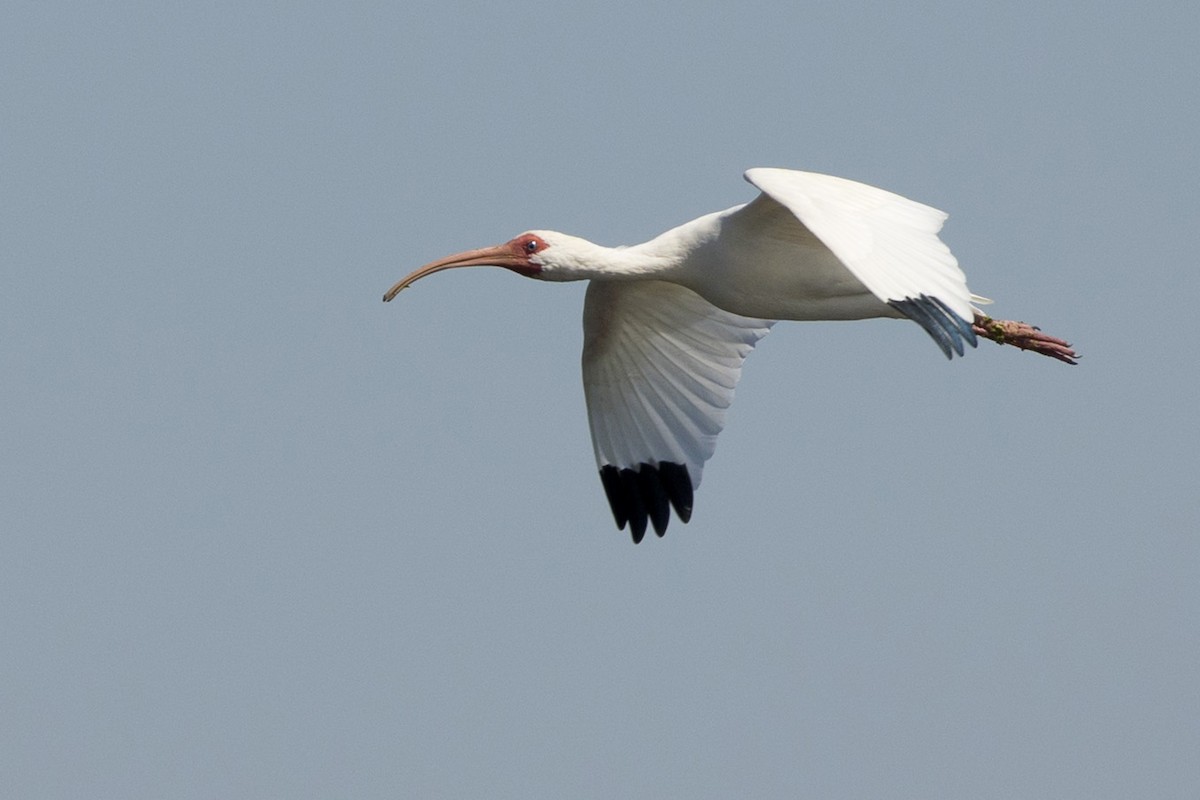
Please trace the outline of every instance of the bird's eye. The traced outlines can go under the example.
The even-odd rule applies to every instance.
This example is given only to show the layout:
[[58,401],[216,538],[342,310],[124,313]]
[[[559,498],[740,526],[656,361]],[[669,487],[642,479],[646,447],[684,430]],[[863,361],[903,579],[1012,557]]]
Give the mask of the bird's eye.
[[527,253],[532,254],[538,252],[540,243],[536,238],[531,238],[525,242],[525,249]]

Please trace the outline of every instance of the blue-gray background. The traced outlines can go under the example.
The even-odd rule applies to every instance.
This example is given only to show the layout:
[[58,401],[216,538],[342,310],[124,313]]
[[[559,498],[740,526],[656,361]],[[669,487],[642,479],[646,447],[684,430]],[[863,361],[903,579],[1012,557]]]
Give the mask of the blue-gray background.
[[[1200,103],[1199,13],[1194,3],[693,3],[420,3],[6,4],[0,23],[0,259],[0,704],[0,793],[8,797],[767,797],[1194,798],[1200,795],[1200,577],[1196,326]],[[988,343],[950,364],[915,324],[780,325],[753,355],[691,523],[636,547],[614,527],[595,473],[578,376],[583,285],[542,285],[496,269],[442,274],[385,306],[380,293],[415,265],[534,228],[562,229],[607,244],[630,243],[754,195],[739,173],[756,164],[825,171],[883,186],[952,212],[944,236],[997,315],[1030,320],[1075,341],[1086,360],[1074,368]]]

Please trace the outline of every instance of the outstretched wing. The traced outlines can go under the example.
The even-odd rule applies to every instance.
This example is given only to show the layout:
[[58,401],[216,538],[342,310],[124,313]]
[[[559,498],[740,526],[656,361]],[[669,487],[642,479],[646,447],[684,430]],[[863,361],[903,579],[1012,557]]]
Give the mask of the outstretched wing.
[[699,486],[704,463],[713,453],[746,356],[774,322],[747,318],[720,310],[690,290],[662,281],[592,281],[587,289],[584,312],[583,380],[592,438],[601,479],[619,529],[629,524],[634,543],[642,540],[649,519],[659,537],[666,532],[671,505],[684,523],[691,517],[693,490]]
[[748,169],[744,177],[765,195],[787,209],[823,243],[869,291],[903,315],[919,323],[951,358],[952,350],[962,356],[964,341],[975,347],[977,341],[971,326],[974,316],[965,277],[948,247],[937,236],[948,214],[882,189],[834,176],[775,168]]

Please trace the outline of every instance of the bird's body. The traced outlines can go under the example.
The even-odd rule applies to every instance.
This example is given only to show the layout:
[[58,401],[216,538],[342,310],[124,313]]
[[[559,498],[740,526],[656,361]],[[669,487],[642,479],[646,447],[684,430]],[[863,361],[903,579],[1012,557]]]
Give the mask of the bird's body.
[[881,189],[835,177],[784,169],[749,169],[745,177],[763,192],[753,202],[692,220],[639,245],[613,249],[553,231],[530,231],[502,245],[463,253],[428,264],[393,286],[385,301],[424,275],[458,266],[495,265],[547,281],[591,280],[584,307],[583,376],[593,442],[603,484],[619,527],[629,524],[635,542],[642,540],[648,520],[660,536],[666,530],[671,506],[686,523],[705,460],[711,457],[747,353],[777,320],[849,320],[879,317],[909,318],[921,325],[948,357],[976,344],[976,333],[1072,362],[1074,354],[1064,342],[1017,323],[996,323],[971,305],[985,301],[971,294],[955,258],[937,236],[946,214]]
[[[663,264],[655,277],[685,286],[723,310],[749,317],[779,320],[808,321],[898,316],[876,297],[808,229],[799,224],[768,225],[759,219],[766,214],[775,215],[769,203],[748,204],[707,215],[674,228],[643,244],[624,249],[634,262]],[[773,235],[759,235],[763,228],[769,228]]]
[[793,321],[848,320],[897,315],[870,292],[820,241],[801,225],[776,227],[777,236],[755,236],[756,224],[745,222],[751,208],[743,207],[714,220],[723,234],[695,254],[698,268],[694,275],[685,275],[678,281],[719,307],[744,316]]

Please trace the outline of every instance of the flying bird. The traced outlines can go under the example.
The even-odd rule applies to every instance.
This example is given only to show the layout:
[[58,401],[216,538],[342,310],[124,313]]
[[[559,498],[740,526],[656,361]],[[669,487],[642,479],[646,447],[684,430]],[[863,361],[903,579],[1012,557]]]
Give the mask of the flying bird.
[[1074,364],[1077,356],[1069,344],[1022,322],[991,319],[975,306],[991,302],[971,294],[955,258],[938,236],[946,213],[876,187],[829,175],[775,168],[753,168],[743,177],[761,192],[752,202],[696,218],[639,245],[609,248],[563,233],[534,229],[499,245],[455,254],[423,266],[393,285],[382,298],[387,302],[420,278],[451,268],[489,265],[545,281],[589,280],[583,312],[584,339],[582,369],[590,429],[601,481],[619,529],[628,527],[635,543],[642,541],[649,523],[660,537],[668,527],[671,507],[682,522],[689,522],[704,464],[713,454],[745,357],[778,320],[851,320],[881,317],[912,320],[925,330],[949,359],[982,336]]

